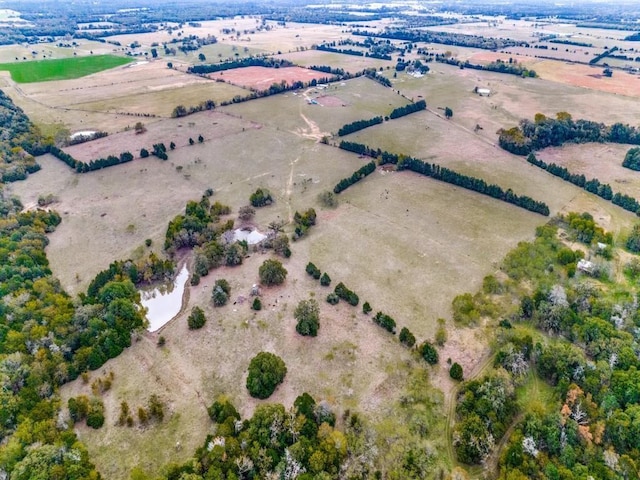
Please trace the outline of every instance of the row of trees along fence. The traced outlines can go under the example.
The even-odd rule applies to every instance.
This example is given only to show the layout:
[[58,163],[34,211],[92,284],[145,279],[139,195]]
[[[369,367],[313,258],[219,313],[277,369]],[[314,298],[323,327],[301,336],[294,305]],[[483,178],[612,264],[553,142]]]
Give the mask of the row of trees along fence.
[[[527,196],[518,196],[510,189],[505,190],[500,186],[488,183],[481,179],[462,174],[453,170],[404,155],[394,154],[353,142],[343,142],[338,146],[342,149],[378,158],[380,165],[389,164],[396,164],[398,170],[410,170],[423,175],[495,198],[545,216],[549,216],[549,207],[543,202],[537,201]],[[335,187],[334,192],[338,193],[362,178],[353,179],[357,172],[349,179],[344,179]]]
[[640,215],[640,202],[634,198],[625,194],[617,193],[614,194],[611,188],[608,184],[603,184],[597,179],[593,179],[587,180],[585,176],[581,174],[573,174],[564,167],[559,166],[554,163],[548,164],[541,160],[537,159],[535,155],[532,153],[526,158],[529,163],[543,169],[556,176],[602,198],[608,200],[626,210]]

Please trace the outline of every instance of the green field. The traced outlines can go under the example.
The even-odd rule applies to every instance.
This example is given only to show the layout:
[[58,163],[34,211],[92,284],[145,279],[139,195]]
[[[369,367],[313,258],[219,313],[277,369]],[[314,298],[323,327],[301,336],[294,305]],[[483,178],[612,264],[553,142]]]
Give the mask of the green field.
[[46,60],[22,62],[16,62],[0,64],[0,71],[9,71],[13,80],[18,83],[28,83],[58,80],[74,79],[126,64],[132,61],[132,59],[113,55],[100,55],[96,56],[78,57],[50,60]]

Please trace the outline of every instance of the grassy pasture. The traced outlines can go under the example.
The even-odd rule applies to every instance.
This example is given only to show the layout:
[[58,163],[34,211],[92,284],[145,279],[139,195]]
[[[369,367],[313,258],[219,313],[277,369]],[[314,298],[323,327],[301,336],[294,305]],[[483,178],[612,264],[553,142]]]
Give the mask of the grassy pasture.
[[17,62],[0,64],[0,70],[9,71],[13,80],[19,83],[28,83],[70,79],[82,77],[105,70],[130,63],[133,59],[110,55],[96,55],[98,56],[75,57],[51,60],[42,60],[26,62]]
[[365,57],[361,57],[311,49],[306,51],[286,53],[276,56],[276,58],[283,58],[293,62],[298,65],[308,67],[314,65],[330,65],[335,68],[342,68],[346,71],[350,72],[354,72],[373,67],[377,69],[381,68],[394,67],[393,62],[389,61]]
[[112,45],[83,39],[75,39],[76,47],[61,47],[54,43],[39,43],[36,45],[19,45],[17,44],[0,46],[0,63],[31,61],[36,59],[55,58],[59,59],[73,57],[75,52],[79,56],[89,56],[92,51],[94,55],[110,54],[117,48]]
[[85,111],[108,112],[146,113],[163,117],[170,117],[176,105],[183,105],[187,107],[198,104],[209,99],[213,100],[218,104],[223,101],[227,101],[238,95],[243,96],[249,92],[241,87],[224,83],[210,81],[201,83],[174,87],[169,86],[150,87],[148,92],[130,94],[92,102],[73,104],[73,108]]

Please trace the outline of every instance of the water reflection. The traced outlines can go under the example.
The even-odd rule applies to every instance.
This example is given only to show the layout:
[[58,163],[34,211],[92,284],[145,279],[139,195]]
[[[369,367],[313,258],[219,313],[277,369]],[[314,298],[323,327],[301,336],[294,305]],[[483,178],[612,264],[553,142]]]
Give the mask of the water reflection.
[[182,299],[189,273],[185,264],[172,284],[160,286],[149,291],[141,291],[141,303],[147,310],[147,318],[149,322],[148,331],[153,332],[159,329],[178,314],[182,305]]

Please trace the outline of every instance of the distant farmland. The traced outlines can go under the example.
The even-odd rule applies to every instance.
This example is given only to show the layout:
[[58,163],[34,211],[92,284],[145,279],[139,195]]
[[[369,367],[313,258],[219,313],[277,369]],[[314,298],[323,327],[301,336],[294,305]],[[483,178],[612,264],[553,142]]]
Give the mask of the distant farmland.
[[132,59],[119,56],[109,55],[96,55],[98,56],[75,57],[61,59],[6,63],[0,65],[0,71],[9,71],[13,80],[18,83],[28,83],[71,79],[78,78],[129,63]]

